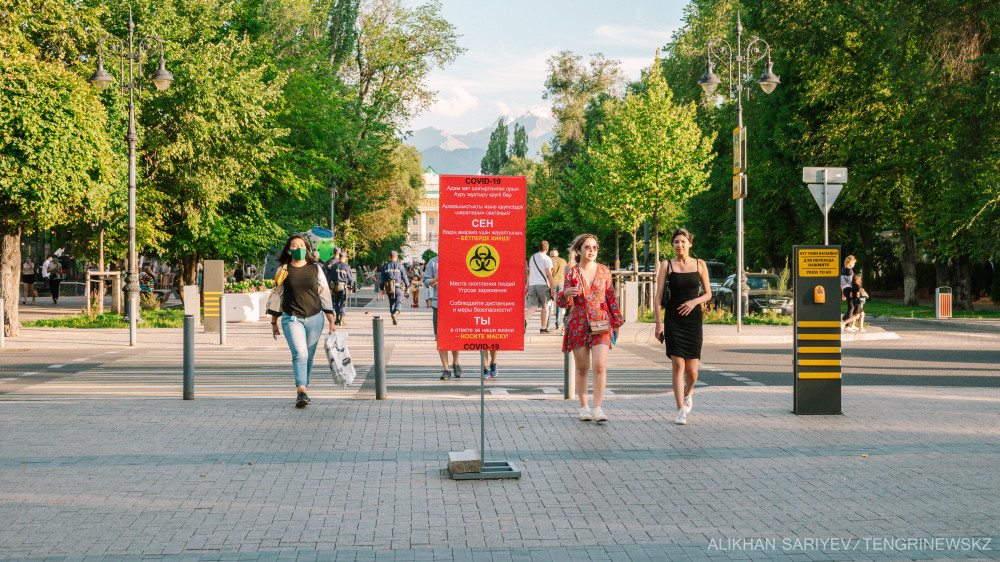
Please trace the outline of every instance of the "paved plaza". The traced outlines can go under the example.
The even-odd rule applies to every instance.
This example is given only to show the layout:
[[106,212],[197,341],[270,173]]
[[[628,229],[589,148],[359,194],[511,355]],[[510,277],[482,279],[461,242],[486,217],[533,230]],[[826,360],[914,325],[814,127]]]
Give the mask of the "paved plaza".
[[[452,481],[445,470],[448,451],[479,447],[479,399],[473,357],[462,381],[435,382],[435,365],[417,368],[433,358],[420,310],[405,311],[399,328],[386,327],[391,385],[388,401],[372,399],[370,310],[355,310],[350,319],[360,380],[349,389],[334,387],[320,358],[311,391],[314,403],[302,411],[293,408],[287,348],[271,339],[264,324],[231,326],[228,346],[218,346],[212,334],[198,334],[196,400],[180,400],[180,330],[142,330],[136,350],[122,345],[123,331],[26,330],[25,337],[8,340],[0,380],[0,559],[119,558],[406,560],[988,559],[1000,558],[1000,388],[886,385],[844,386],[842,416],[792,416],[791,387],[735,380],[709,357],[688,426],[676,426],[665,360],[623,345],[611,372],[613,393],[604,404],[611,421],[600,425],[576,420],[576,402],[562,399],[560,339],[532,337],[524,354],[500,354],[508,361],[486,402],[487,460],[510,460],[524,472],[519,481]],[[983,338],[979,349],[996,349],[995,340]]]

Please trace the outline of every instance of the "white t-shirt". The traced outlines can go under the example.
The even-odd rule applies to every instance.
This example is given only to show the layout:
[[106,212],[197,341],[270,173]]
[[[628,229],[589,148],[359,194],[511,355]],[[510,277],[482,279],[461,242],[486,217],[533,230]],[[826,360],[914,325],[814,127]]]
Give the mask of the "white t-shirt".
[[543,253],[538,252],[530,258],[528,263],[529,273],[528,286],[542,285],[548,285],[548,281],[545,272],[553,267],[551,259]]
[[51,261],[51,259],[46,259],[43,263],[41,267],[41,269],[42,277],[47,279],[49,276],[48,266],[50,265]]

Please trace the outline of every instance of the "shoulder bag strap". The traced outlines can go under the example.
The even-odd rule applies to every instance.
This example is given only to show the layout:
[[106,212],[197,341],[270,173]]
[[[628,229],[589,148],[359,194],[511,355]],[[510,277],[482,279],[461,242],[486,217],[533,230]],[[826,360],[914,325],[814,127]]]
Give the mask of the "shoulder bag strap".
[[537,265],[535,261],[537,254],[536,254],[532,256],[531,262],[532,264],[542,277],[544,281],[548,284],[544,274]]

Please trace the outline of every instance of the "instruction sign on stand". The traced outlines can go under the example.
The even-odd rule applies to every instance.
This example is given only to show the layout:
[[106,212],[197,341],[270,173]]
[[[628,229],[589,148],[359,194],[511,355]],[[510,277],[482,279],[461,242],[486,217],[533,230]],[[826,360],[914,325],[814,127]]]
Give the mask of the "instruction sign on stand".
[[794,246],[793,251],[794,282],[793,351],[793,410],[795,414],[841,414],[841,335],[840,246]]
[[[524,350],[524,267],[526,208],[526,178],[519,176],[464,176],[442,175],[440,179],[440,207],[438,271],[438,350],[479,351],[483,371],[486,351]],[[452,473],[454,479],[519,478],[520,472],[510,461],[485,461],[485,384],[479,375],[481,391],[481,472]]]

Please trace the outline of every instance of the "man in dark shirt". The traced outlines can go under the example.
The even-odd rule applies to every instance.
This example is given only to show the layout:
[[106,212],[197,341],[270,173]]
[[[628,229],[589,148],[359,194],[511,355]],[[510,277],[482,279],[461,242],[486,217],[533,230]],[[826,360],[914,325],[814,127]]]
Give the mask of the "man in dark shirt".
[[346,305],[347,295],[354,290],[355,283],[353,274],[347,261],[347,255],[346,250],[339,250],[339,259],[335,258],[331,263],[330,274],[327,276],[331,286],[334,310],[336,314],[336,325],[344,325],[346,314]]
[[390,260],[382,269],[382,288],[385,292],[389,300],[390,309],[392,321],[394,325],[398,325],[398,317],[405,292],[409,287],[409,282],[404,267],[398,263],[398,251],[391,251]]

